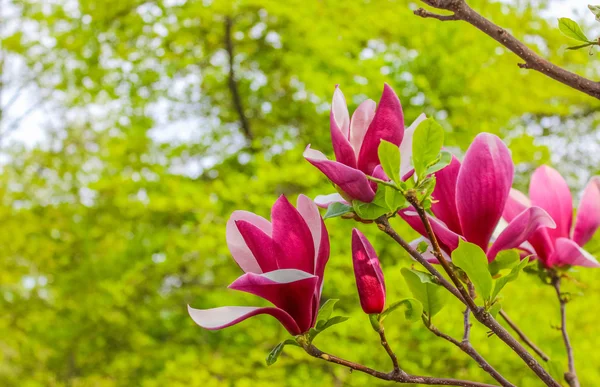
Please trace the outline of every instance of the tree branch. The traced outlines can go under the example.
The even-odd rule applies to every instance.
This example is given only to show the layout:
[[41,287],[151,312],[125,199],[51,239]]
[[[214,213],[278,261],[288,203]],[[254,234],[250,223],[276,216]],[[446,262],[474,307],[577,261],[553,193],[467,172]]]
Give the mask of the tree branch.
[[361,364],[355,363],[323,352],[310,343],[303,347],[307,353],[313,357],[350,368],[350,369],[365,373],[373,377],[383,380],[406,384],[414,383],[412,384],[434,385],[468,387],[495,387],[492,385],[470,381],[446,378],[441,378],[412,375],[408,374],[403,371],[386,373],[372,369]]
[[551,283],[555,290],[560,304],[561,322],[561,330],[565,347],[567,352],[568,362],[568,372],[565,373],[564,377],[570,387],[580,387],[580,385],[575,368],[573,351],[568,334],[566,324],[566,305],[568,301],[561,293],[561,277],[557,274],[553,274]]
[[506,387],[517,387],[507,380],[486,361],[474,348],[470,343],[468,339],[467,340],[459,341],[448,335],[440,331],[434,326],[425,321],[425,324],[429,330],[437,336],[451,343],[468,355],[479,364],[484,371],[485,371],[503,386]]
[[401,371],[397,358],[395,354],[389,345],[389,344],[386,338],[384,328],[382,324],[379,329],[378,333],[380,337],[380,341],[382,346],[383,346],[391,360],[393,365],[394,373],[400,373]]
[[453,12],[453,15],[438,15],[422,9],[417,9],[414,13],[419,16],[427,18],[435,18],[442,21],[451,20],[462,20],[474,26],[492,38],[524,60],[524,63],[519,64],[519,68],[531,69],[539,72],[572,88],[587,94],[595,98],[600,99],[600,83],[581,76],[552,63],[539,55],[504,29],[481,15],[474,10],[463,0],[422,0],[423,2],[432,7]]
[[232,35],[233,21],[231,17],[227,16],[225,18],[225,47],[228,54],[229,62],[229,66],[228,85],[232,96],[234,107],[239,117],[240,125],[244,135],[249,143],[252,143],[254,137],[248,120],[244,112],[244,109],[236,78],[234,66],[234,60],[235,56]]
[[525,335],[522,331],[509,317],[504,310],[501,310],[500,313],[501,316],[511,328],[515,331],[522,341],[534,351],[540,358],[546,362],[550,360],[549,356],[548,356],[534,343]]

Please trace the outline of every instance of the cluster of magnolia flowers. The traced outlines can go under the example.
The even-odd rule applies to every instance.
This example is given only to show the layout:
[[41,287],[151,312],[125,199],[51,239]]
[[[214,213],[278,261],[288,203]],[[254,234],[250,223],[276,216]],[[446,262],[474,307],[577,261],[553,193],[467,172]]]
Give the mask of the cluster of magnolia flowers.
[[[270,222],[261,216],[245,211],[235,211],[228,222],[226,232],[227,244],[234,259],[245,273],[231,284],[229,288],[256,295],[272,303],[273,307],[228,306],[202,310],[188,307],[190,316],[199,326],[213,330],[227,327],[259,314],[268,314],[276,318],[294,336],[304,334],[316,326],[323,283],[323,276],[330,250],[328,233],[318,208],[340,205],[350,208],[357,203],[371,203],[384,187],[376,182],[392,180],[386,175],[378,150],[383,140],[400,149],[401,162],[397,169],[404,182],[414,178],[415,170],[410,161],[422,156],[413,153],[413,134],[426,119],[423,114],[406,131],[400,101],[392,89],[386,85],[378,105],[372,100],[363,101],[350,118],[344,97],[339,88],[335,89],[330,117],[331,136],[336,161],[329,160],[320,152],[307,147],[303,156],[334,184],[338,193],[320,196],[313,201],[301,194],[295,207],[282,195],[272,207]],[[600,177],[593,177],[585,188],[576,217],[573,223],[573,199],[567,184],[558,172],[547,166],[541,166],[532,175],[528,196],[512,188],[514,167],[508,148],[496,135],[480,133],[468,149],[462,162],[452,155],[444,168],[435,171],[435,184],[428,216],[434,233],[445,257],[449,260],[462,241],[473,243],[483,250],[489,262],[493,262],[501,251],[517,249],[523,258],[537,259],[543,267],[550,269],[574,266],[599,267],[599,262],[582,248],[600,225]],[[353,266],[361,306],[366,314],[379,314],[386,308],[386,295],[384,278],[375,249],[359,229],[354,229],[351,238]],[[396,212],[422,237],[412,243],[421,245],[430,242],[423,224],[412,207],[407,205]],[[421,251],[432,264],[438,261],[428,248]]]

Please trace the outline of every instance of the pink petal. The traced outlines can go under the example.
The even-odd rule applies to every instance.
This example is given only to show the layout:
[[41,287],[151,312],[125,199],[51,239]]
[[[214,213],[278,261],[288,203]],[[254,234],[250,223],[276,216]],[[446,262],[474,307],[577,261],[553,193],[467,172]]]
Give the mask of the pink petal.
[[[313,241],[314,252],[318,252],[320,247],[322,235],[322,220],[317,206],[311,199],[302,194],[298,196],[297,203],[297,208],[298,212],[304,220],[308,227]],[[317,266],[316,257],[315,258],[315,264],[313,270],[309,272],[315,274],[314,270]]]
[[356,166],[356,155],[349,141],[349,116],[347,106],[343,94],[337,85],[336,87],[332,103],[332,108],[330,114],[330,129],[333,148],[337,161],[350,167],[355,168]]
[[570,239],[561,237],[556,240],[554,252],[548,261],[548,266],[560,266],[567,265],[587,267],[600,267],[600,263],[590,254]]
[[375,114],[376,104],[374,100],[368,99],[360,104],[353,114],[350,123],[350,142],[357,156],[359,154],[366,132]]
[[334,194],[323,195],[319,195],[315,197],[314,201],[317,206],[323,208],[327,208],[333,203],[339,202],[345,204],[349,205],[349,203],[338,193],[332,193]]
[[259,265],[262,272],[266,272],[278,269],[278,259],[282,254],[277,244],[266,234],[260,229],[247,221],[241,220],[235,221],[235,223],[246,244]]
[[498,253],[503,250],[507,250],[518,247],[523,243],[529,239],[534,232],[541,228],[552,228],[557,227],[555,223],[545,210],[538,207],[530,207],[515,217],[501,233],[488,251],[487,256],[489,262],[493,261]]
[[[432,229],[442,249],[449,254],[458,247],[459,240],[462,237],[452,231],[442,222],[434,217],[428,216]],[[424,226],[418,214],[412,206],[408,208],[398,212],[402,219],[406,221],[413,229],[425,237],[428,237]]]
[[526,208],[531,207],[531,202],[527,196],[520,191],[513,188],[511,188],[503,213],[503,217],[507,222],[511,222],[514,218],[526,209]]
[[585,189],[578,209],[573,236],[574,241],[581,246],[585,245],[591,238],[600,225],[600,176],[595,176],[589,182]]
[[342,190],[352,198],[365,202],[370,202],[375,198],[375,193],[371,187],[369,181],[364,173],[356,169],[351,168],[343,164],[328,160],[321,152],[311,149],[309,145],[304,152],[304,156],[309,162],[320,170],[335,184]]
[[246,244],[235,223],[238,220],[244,220],[256,226],[266,234],[270,236],[272,232],[272,227],[270,222],[263,218],[257,215],[247,211],[234,211],[227,223],[226,228],[226,237],[227,245],[233,257],[244,272],[250,272],[261,273],[262,271],[259,265],[251,251]]
[[368,314],[381,313],[385,306],[386,291],[384,279],[377,255],[373,247],[368,240],[360,231],[355,228],[352,233],[352,251],[354,272],[361,306],[364,312]]
[[358,158],[358,168],[369,175],[377,165],[380,164],[377,150],[382,139],[390,142],[398,146],[401,144],[404,132],[404,125],[402,108],[399,99],[389,85],[385,84],[383,92],[374,116],[364,137]]
[[478,245],[487,252],[489,242],[494,230],[500,219],[513,181],[514,168],[508,148],[497,136],[486,133],[480,133],[475,139],[468,149],[458,175],[456,193],[457,209],[463,235],[467,241]]
[[248,273],[244,274],[231,284],[229,288],[253,294],[272,302],[276,307],[285,311],[294,319],[302,332],[307,331],[311,326],[313,319],[313,299],[315,294],[318,281],[318,277],[302,271],[293,269],[284,269],[262,274]]
[[286,197],[281,195],[272,207],[271,217],[273,228],[273,239],[279,247],[282,254],[277,260],[279,269],[296,269],[304,271],[308,273],[313,273],[315,265],[315,251],[313,237],[307,224],[300,214],[297,209],[293,207]]
[[459,234],[461,233],[460,221],[457,210],[456,201],[456,188],[457,180],[461,164],[455,156],[452,156],[451,163],[443,169],[435,173],[436,183],[432,196],[437,202],[432,204],[431,209],[435,216],[441,220],[447,225],[449,229]]
[[552,168],[544,165],[535,170],[532,176],[529,191],[529,195],[531,199],[532,205],[538,206],[546,210],[554,220],[557,226],[555,230],[548,230],[548,233],[552,240],[561,237],[569,237],[572,223],[573,208],[572,205],[572,197],[568,186],[566,182],[558,172]]
[[228,306],[202,310],[191,308],[188,304],[188,313],[195,323],[204,328],[210,330],[216,330],[228,327],[236,324],[248,318],[261,314],[267,314],[276,318],[288,331],[292,335],[297,335],[303,333],[290,315],[281,309],[270,307],[255,307],[233,306]]
[[400,175],[403,176],[407,175],[413,168],[411,164],[412,152],[412,143],[414,132],[421,122],[422,122],[427,118],[425,114],[421,114],[405,131],[402,141],[400,145],[401,162]]

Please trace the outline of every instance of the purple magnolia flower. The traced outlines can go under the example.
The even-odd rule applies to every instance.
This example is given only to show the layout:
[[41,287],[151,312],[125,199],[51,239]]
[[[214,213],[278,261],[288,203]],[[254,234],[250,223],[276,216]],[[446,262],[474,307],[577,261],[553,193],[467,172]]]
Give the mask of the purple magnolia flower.
[[366,175],[381,177],[380,167],[376,170],[379,165],[378,148],[382,139],[401,147],[403,175],[408,172],[411,152],[411,141],[406,141],[408,136],[412,140],[412,133],[415,127],[425,118],[423,114],[405,133],[403,113],[399,99],[390,86],[385,84],[379,104],[369,99],[360,104],[350,119],[346,102],[342,92],[337,85],[334,93],[330,115],[330,132],[336,161],[328,160],[324,154],[307,146],[303,156],[322,172],[338,187],[342,194],[334,194],[317,197],[316,201],[319,206],[326,207],[333,202],[348,202],[356,199],[365,202],[371,202],[374,198],[377,186],[368,180]]
[[530,235],[527,240],[528,244],[521,246],[524,251],[537,256],[546,267],[570,265],[589,267],[600,267],[598,261],[582,248],[591,238],[600,225],[600,176],[593,177],[585,188],[577,214],[574,227],[572,229],[573,217],[573,209],[571,192],[566,182],[558,172],[550,167],[545,165],[538,168],[531,177],[529,192],[531,200],[518,190],[512,189],[506,206],[502,215],[508,222],[519,216],[523,211],[527,211],[533,205],[539,206],[547,211],[556,223],[556,229],[541,229]]
[[354,228],[352,234],[352,252],[354,272],[360,301],[363,311],[368,314],[377,314],[382,312],[385,306],[386,292],[383,273],[376,253],[373,247],[368,240],[358,229]]
[[295,209],[283,195],[276,201],[271,212],[271,222],[255,214],[244,211],[235,211],[227,223],[226,236],[228,247],[234,259],[245,273],[231,284],[229,288],[256,295],[272,303],[273,307],[227,306],[203,310],[188,307],[188,311],[193,320],[200,326],[210,330],[216,330],[236,324],[250,317],[260,314],[268,314],[278,319],[291,335],[305,334],[315,324],[320,300],[324,271],[330,252],[328,233],[315,203],[306,196],[300,195]]
[[[436,186],[431,196],[437,201],[430,207],[435,217],[430,217],[432,228],[444,252],[448,255],[458,247],[459,238],[478,245],[485,251],[490,262],[494,260],[499,251],[518,247],[540,228],[555,228],[555,223],[545,210],[539,207],[531,207],[515,216],[490,247],[493,233],[501,218],[513,182],[514,168],[508,148],[497,136],[482,132],[474,140],[467,151],[462,165],[454,156],[449,166],[436,173]],[[413,229],[425,236],[426,232],[414,208],[410,208],[399,213]],[[432,255],[428,256],[434,260]]]

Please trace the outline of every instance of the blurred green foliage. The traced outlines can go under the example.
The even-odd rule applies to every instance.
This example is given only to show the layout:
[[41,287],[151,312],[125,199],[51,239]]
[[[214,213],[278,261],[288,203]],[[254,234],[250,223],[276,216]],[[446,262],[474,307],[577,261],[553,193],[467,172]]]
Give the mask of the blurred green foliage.
[[[188,0],[105,0],[14,0],[11,6],[17,11],[18,27],[3,35],[2,57],[20,58],[38,89],[57,103],[58,124],[43,127],[47,139],[35,148],[4,144],[5,163],[0,176],[0,382],[4,386],[233,386],[380,385],[366,376],[308,358],[299,348],[287,347],[277,364],[266,368],[265,355],[287,335],[275,320],[264,315],[222,331],[210,332],[195,326],[186,313],[186,303],[199,309],[227,305],[257,305],[258,298],[225,289],[241,273],[225,246],[225,223],[232,210],[245,209],[266,216],[277,195],[317,194],[333,192],[323,177],[300,156],[307,143],[331,153],[327,113],[334,85],[339,82],[352,108],[368,96],[377,100],[384,81],[392,84],[403,102],[407,125],[423,111],[444,124],[448,146],[463,152],[476,134],[484,130],[506,136],[519,169],[517,185],[527,184],[529,172],[539,164],[553,162],[575,182],[600,168],[578,146],[595,138],[598,102],[534,72],[518,69],[516,57],[465,23],[423,20],[411,14],[417,3],[408,1]],[[359,226],[376,246],[385,272],[390,302],[410,295],[399,269],[413,265],[404,252],[372,226],[336,219],[328,220],[333,250],[326,275],[323,298],[340,298],[337,308],[353,318],[319,336],[315,343],[325,350],[384,370],[391,366],[360,308],[350,270],[350,229]],[[386,331],[404,369],[413,373],[490,381],[488,376],[463,354],[416,323],[407,323],[399,312],[386,319]],[[510,30],[552,61],[594,78],[599,70],[585,52],[565,52],[567,44],[555,24],[539,16],[546,3],[512,4],[473,0],[470,5]],[[552,289],[527,274],[504,290],[504,309],[554,360],[566,358],[558,329],[558,306]],[[574,295],[569,307],[569,323],[582,385],[593,386],[600,376],[596,316],[592,308],[599,299],[598,271],[578,269],[566,289]],[[472,338],[478,350],[514,383],[522,387],[541,385],[516,356],[477,325]],[[245,136],[232,97],[226,35],[228,17],[231,24],[235,84],[249,128]],[[442,330],[459,336],[462,322],[461,308],[453,301],[433,321]],[[397,219],[393,225],[408,239],[416,236]],[[600,253],[598,237],[588,250]]]

